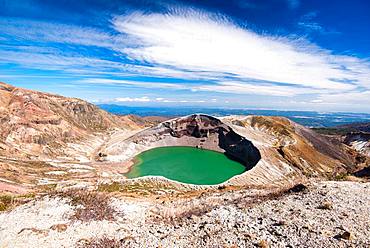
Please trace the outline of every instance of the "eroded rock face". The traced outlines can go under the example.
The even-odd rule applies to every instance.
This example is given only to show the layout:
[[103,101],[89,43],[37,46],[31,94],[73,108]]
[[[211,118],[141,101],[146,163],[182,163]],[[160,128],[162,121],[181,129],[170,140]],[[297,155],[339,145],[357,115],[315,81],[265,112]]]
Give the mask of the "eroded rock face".
[[356,150],[362,153],[362,154],[366,155],[370,157],[370,133],[368,132],[354,132],[347,134],[344,139],[344,143],[352,147]]
[[216,141],[214,149],[218,151],[220,149],[224,150],[226,156],[243,164],[248,169],[250,169],[257,164],[261,157],[260,153],[256,147],[250,141],[234,132],[231,128],[223,123],[219,119],[205,115],[193,115],[162,123],[162,125],[166,127],[171,136],[178,138],[185,136],[198,138],[200,142],[195,147],[213,149],[211,144],[204,145],[208,143],[208,139]]
[[196,114],[166,121],[154,127],[142,131],[124,140],[118,140],[113,142],[109,142],[101,152],[106,155],[103,160],[119,162],[130,160],[134,157],[142,152],[156,147],[175,146],[187,146],[211,150],[223,153],[231,159],[239,162],[245,166],[246,170],[253,168],[261,158],[260,152],[249,140],[233,131],[231,127],[225,124],[218,119],[210,116],[200,114]]
[[64,155],[62,149],[68,143],[73,142],[77,142],[90,135],[116,128],[129,129],[136,127],[134,122],[125,117],[121,117],[110,114],[102,110],[96,106],[80,99],[70,98],[14,87],[10,85],[0,82],[0,156],[19,158],[28,158],[46,159],[53,158],[60,155]]

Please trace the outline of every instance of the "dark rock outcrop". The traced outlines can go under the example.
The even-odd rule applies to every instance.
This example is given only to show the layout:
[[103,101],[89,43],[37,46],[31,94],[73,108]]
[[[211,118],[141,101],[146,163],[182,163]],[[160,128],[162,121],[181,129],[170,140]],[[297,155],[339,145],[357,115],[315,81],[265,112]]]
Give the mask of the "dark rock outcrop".
[[185,136],[194,137],[200,139],[199,148],[204,148],[203,144],[207,142],[207,139],[217,137],[215,146],[224,150],[224,154],[231,159],[239,162],[245,166],[247,170],[253,168],[261,158],[260,152],[250,141],[236,133],[228,126],[216,118],[207,115],[197,114],[165,122],[162,125],[166,127],[171,136],[178,138]]
[[357,141],[370,142],[370,132],[351,132],[353,133],[348,133],[345,137],[344,141],[343,142],[348,145],[351,145],[352,142]]

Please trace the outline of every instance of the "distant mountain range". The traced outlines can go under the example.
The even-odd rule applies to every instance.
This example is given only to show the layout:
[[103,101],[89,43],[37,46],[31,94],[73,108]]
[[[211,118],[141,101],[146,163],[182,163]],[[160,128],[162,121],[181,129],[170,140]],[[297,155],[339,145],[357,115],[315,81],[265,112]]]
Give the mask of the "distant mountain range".
[[281,116],[286,117],[302,125],[309,127],[331,127],[353,123],[370,122],[370,114],[362,113],[331,112],[300,111],[290,111],[268,110],[240,109],[207,108],[195,107],[182,107],[178,108],[172,107],[134,107],[109,104],[101,104],[99,107],[113,114],[124,115],[132,114],[140,116],[161,116],[176,117],[193,114],[194,113],[202,113],[214,116],[239,115],[252,115],[275,116]]

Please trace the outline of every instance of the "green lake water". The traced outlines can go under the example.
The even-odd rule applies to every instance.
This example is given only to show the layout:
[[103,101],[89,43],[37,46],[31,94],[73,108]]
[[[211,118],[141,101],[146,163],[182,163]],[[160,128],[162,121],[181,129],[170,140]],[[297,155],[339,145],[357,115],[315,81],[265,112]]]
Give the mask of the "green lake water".
[[129,178],[135,178],[145,176],[163,176],[169,179],[185,183],[204,185],[220,184],[234,176],[242,173],[245,171],[245,167],[241,164],[228,158],[223,154],[218,152],[190,147],[184,147],[174,146],[172,147],[161,147],[152,149],[144,152],[135,157],[135,163],[130,172],[125,175]]

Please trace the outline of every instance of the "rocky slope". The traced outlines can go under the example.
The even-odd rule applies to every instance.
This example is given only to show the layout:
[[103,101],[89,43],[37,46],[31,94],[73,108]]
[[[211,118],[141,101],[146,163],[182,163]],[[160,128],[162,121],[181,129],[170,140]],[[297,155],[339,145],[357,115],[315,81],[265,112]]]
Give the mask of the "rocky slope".
[[[247,116],[230,116],[219,118],[198,114],[168,120],[146,119],[135,116],[115,116],[101,110],[93,105],[81,100],[21,89],[0,83],[0,230],[0,247],[175,247],[345,247],[369,247],[370,184],[364,179],[341,176],[354,172],[355,176],[368,172],[369,159],[338,140],[329,138],[281,117]],[[123,176],[132,164],[133,156],[156,146],[190,146],[222,152],[245,165],[246,171],[222,184],[214,186],[196,186],[170,181],[162,177],[150,177],[128,180]],[[358,182],[342,182],[324,181],[335,176],[353,180]]]
[[339,140],[352,147],[359,152],[368,156],[370,155],[370,122],[363,123],[356,123],[338,126],[330,128],[320,128],[316,129],[317,132],[336,138]]
[[101,154],[104,154],[104,160],[111,161],[124,161],[132,158],[136,155],[144,151],[155,147],[168,146],[191,146],[203,149],[213,150],[224,153],[231,158],[240,162],[248,169],[256,165],[261,157],[259,152],[250,141],[236,133],[228,126],[222,123],[219,119],[206,115],[193,115],[166,121],[156,126],[137,133],[127,139],[110,142],[101,150]]
[[[98,214],[82,215],[80,208],[94,209],[86,199],[79,195],[83,201],[72,197],[43,197],[19,207],[10,212],[0,214],[0,223],[8,223],[0,226],[0,247],[7,247],[126,247],[278,247],[369,247],[370,243],[369,237],[370,187],[369,183],[342,182],[315,182],[305,186],[295,187],[289,190],[236,189],[228,188],[222,190],[210,192],[205,191],[186,196],[176,195],[172,197],[154,196],[139,199],[116,194],[104,198],[96,197],[95,201],[100,209]],[[76,221],[75,217],[89,218]],[[77,199],[82,206],[73,204]]]
[[[72,186],[84,186],[96,188],[98,183],[109,181],[126,181],[124,175],[132,164],[134,156],[151,148],[163,146],[190,146],[222,152],[231,158],[240,162],[246,167],[246,172],[229,180],[225,185],[282,185],[308,177],[318,177],[325,178],[353,171],[362,164],[362,168],[369,162],[365,159],[359,159],[359,154],[345,145],[331,140],[285,118],[256,116],[230,116],[217,119],[213,117],[199,114],[168,120],[158,124],[156,120],[149,121],[136,116],[114,116],[85,101],[18,88],[0,83],[0,123],[1,127],[0,140],[0,190],[16,193],[41,190],[46,187],[60,188]],[[154,184],[161,181],[168,185],[176,184],[159,177],[149,180]],[[189,187],[177,183],[178,188]]]
[[120,117],[112,115],[100,109],[94,105],[80,99],[70,98],[18,88],[8,85],[4,83],[0,83],[0,155],[24,158],[36,157],[40,159],[54,157],[62,152],[61,147],[65,147],[67,143],[76,142],[89,135],[117,128],[131,129],[141,127],[127,117]]
[[344,141],[344,143],[352,147],[356,150],[368,156],[370,156],[370,132],[352,132],[354,133],[349,133],[345,136]]
[[337,126],[332,128],[324,128],[314,129],[318,132],[324,134],[327,138],[332,140],[336,140],[345,144],[357,151],[362,155],[355,157],[359,162],[362,161],[363,166],[360,166],[354,174],[357,176],[370,178],[370,125],[369,121],[364,123],[356,123],[344,125]]
[[370,131],[370,122],[363,122],[359,123],[355,123],[344,125],[342,125],[334,127],[334,129],[337,129],[344,130],[348,133],[353,132],[365,132],[369,133]]
[[136,155],[144,151],[155,147],[181,145],[213,150],[229,154],[231,158],[242,162],[248,171],[241,175],[233,178],[228,182],[234,185],[243,185],[248,184],[257,185],[275,183],[284,183],[307,176],[315,176],[324,177],[347,172],[357,168],[359,163],[356,159],[357,153],[348,147],[340,143],[331,141],[325,137],[282,117],[244,116],[232,116],[219,119],[204,115],[193,115],[185,117],[177,118],[162,123],[152,128],[146,129],[126,139],[113,139],[107,142],[99,152],[104,155],[103,160],[112,162],[129,161]]
[[[112,134],[122,134],[126,136],[143,128],[150,123],[137,117],[131,116],[118,116],[107,113],[94,105],[82,100],[45,93],[14,87],[4,83],[0,83],[0,191],[21,193],[31,190],[35,186],[50,185],[69,179],[74,180],[85,177],[94,179],[99,175],[104,173],[102,165],[89,165],[83,164],[95,160],[96,152]],[[119,173],[119,165],[106,166],[105,172],[109,175]]]
[[244,175],[249,181],[253,180],[257,184],[262,182],[265,183],[272,181],[278,183],[289,181],[293,178],[316,177],[322,177],[331,178],[344,173],[353,172],[359,167],[364,166],[364,160],[358,161],[357,156],[363,157],[342,143],[327,138],[286,118],[280,117],[252,116],[232,116],[221,119],[226,123],[231,125],[235,131],[253,142],[260,151],[262,159],[250,172]]

